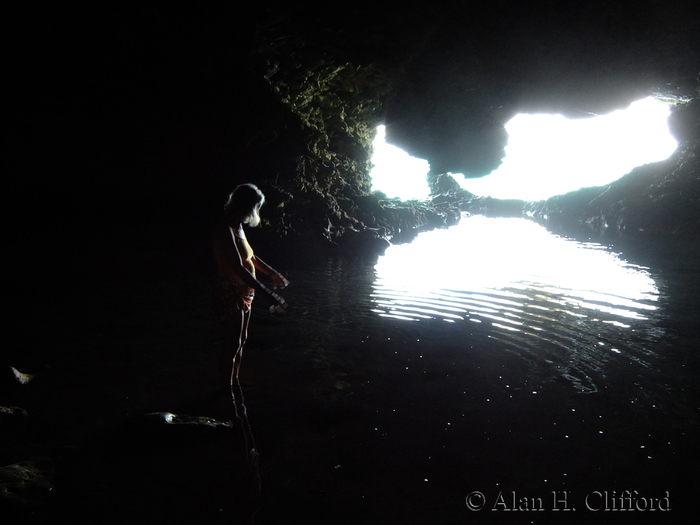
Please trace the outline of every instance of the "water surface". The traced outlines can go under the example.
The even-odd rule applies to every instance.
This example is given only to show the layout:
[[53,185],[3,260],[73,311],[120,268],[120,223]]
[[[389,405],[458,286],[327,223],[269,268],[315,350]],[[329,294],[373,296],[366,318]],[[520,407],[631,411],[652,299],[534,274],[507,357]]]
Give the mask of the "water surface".
[[[391,247],[376,265],[376,279],[372,295],[377,315],[404,320],[438,319],[452,323],[468,321],[485,325],[488,338],[502,342],[508,352],[549,365],[550,375],[567,377],[575,388],[583,392],[595,391],[598,387],[593,377],[604,370],[607,363],[620,359],[633,361],[642,367],[650,366],[649,357],[656,355],[662,330],[658,329],[660,291],[648,268],[626,261],[609,248],[593,242],[581,242],[553,235],[541,226],[523,219],[477,217],[467,217],[455,228],[421,234],[413,243]],[[465,331],[463,327],[444,327],[455,332]]]
[[[464,506],[467,494],[480,490],[491,505],[503,490],[550,499],[552,491],[567,490],[579,504],[592,491],[636,490],[657,498],[671,491],[677,511],[670,522],[683,522],[698,484],[680,481],[697,470],[698,410],[698,363],[696,349],[700,270],[695,246],[685,240],[620,248],[557,236],[526,220],[465,217],[457,227],[420,234],[411,244],[393,246],[376,262],[331,258],[318,267],[288,271],[292,284],[285,295],[294,307],[284,319],[272,322],[259,315],[253,320],[251,348],[277,337],[275,348],[264,353],[250,352],[248,373],[264,382],[277,382],[280,391],[252,391],[247,397],[264,464],[271,448],[290,462],[263,475],[263,493],[270,495],[261,515],[295,512],[304,518],[349,523],[457,523],[478,518]],[[556,516],[548,512],[522,522],[539,523]],[[580,514],[581,524],[597,516]],[[509,519],[494,511],[492,519]]]

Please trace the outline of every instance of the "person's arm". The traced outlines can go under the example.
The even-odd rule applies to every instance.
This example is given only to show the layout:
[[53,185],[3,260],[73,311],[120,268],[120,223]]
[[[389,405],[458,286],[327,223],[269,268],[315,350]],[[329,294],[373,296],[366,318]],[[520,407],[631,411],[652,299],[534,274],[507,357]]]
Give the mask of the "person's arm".
[[234,240],[232,230],[226,225],[218,226],[215,234],[221,236],[221,244],[223,253],[232,270],[239,276],[244,283],[257,291],[260,290],[270,299],[274,306],[286,309],[287,305],[286,301],[280,296],[272,291],[252,275],[242,264],[241,258]]
[[254,265],[257,270],[269,277],[272,282],[273,289],[279,288],[283,288],[289,285],[289,281],[281,274],[255,255],[254,255],[252,260]]

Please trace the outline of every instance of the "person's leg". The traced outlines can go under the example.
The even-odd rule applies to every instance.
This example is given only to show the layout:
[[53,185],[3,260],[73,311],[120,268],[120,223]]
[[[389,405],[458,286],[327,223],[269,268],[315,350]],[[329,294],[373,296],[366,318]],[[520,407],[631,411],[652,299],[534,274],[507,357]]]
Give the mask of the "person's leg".
[[235,362],[235,357],[239,347],[240,334],[241,330],[241,320],[240,311],[234,308],[228,308],[221,317],[221,322],[223,335],[223,339],[218,366],[220,371],[221,387],[225,386],[228,391],[232,382],[232,368]]
[[235,326],[239,326],[238,330],[236,346],[236,351],[233,360],[233,364],[231,376],[231,385],[238,378],[242,360],[244,346],[247,339],[247,332],[250,320],[251,310],[244,311],[242,310],[238,310],[239,317]]
[[243,393],[238,376],[240,372],[244,346],[247,339],[247,332],[251,314],[251,309],[238,311],[241,315],[240,330],[238,333],[238,345],[236,353],[233,360],[233,365],[231,377],[231,393],[234,406],[235,415],[240,419],[246,443],[246,450],[247,458],[250,463],[259,491],[260,487],[259,455],[248,419]]

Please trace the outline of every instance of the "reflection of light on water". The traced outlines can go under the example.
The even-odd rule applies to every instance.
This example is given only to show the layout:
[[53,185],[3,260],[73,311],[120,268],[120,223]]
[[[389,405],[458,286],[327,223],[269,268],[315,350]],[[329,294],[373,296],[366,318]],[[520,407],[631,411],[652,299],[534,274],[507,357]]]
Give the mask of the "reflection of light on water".
[[531,379],[560,377],[568,381],[580,392],[596,392],[609,360],[619,358],[648,367],[648,358],[657,348],[662,331],[654,327],[660,291],[646,269],[626,262],[603,246],[592,243],[580,243],[553,235],[540,226],[525,219],[497,219],[476,216],[465,218],[456,227],[421,234],[411,244],[392,246],[377,262],[372,298],[374,314],[396,320],[426,321],[436,319],[451,323],[456,334],[471,346],[493,349],[494,342],[503,351],[525,359],[532,374]]
[[523,219],[498,219],[470,216],[453,228],[420,234],[411,244],[391,246],[376,264],[377,279],[373,296],[378,314],[403,319],[440,318],[451,322],[461,319],[485,320],[509,330],[523,330],[526,324],[529,330],[539,330],[537,319],[556,311],[572,318],[598,316],[604,321],[619,326],[627,326],[626,321],[645,319],[648,311],[655,310],[659,290],[645,269],[627,263],[600,245],[576,242],[552,235],[540,226]]

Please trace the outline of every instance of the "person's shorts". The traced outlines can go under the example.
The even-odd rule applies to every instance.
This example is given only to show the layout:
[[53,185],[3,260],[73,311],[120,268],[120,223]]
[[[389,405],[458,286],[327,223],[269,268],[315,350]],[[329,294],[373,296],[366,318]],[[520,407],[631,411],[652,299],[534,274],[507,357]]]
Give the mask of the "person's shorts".
[[218,278],[213,290],[217,308],[222,316],[229,316],[237,313],[241,311],[246,312],[250,311],[254,297],[254,289],[249,287],[243,283],[240,284]]

